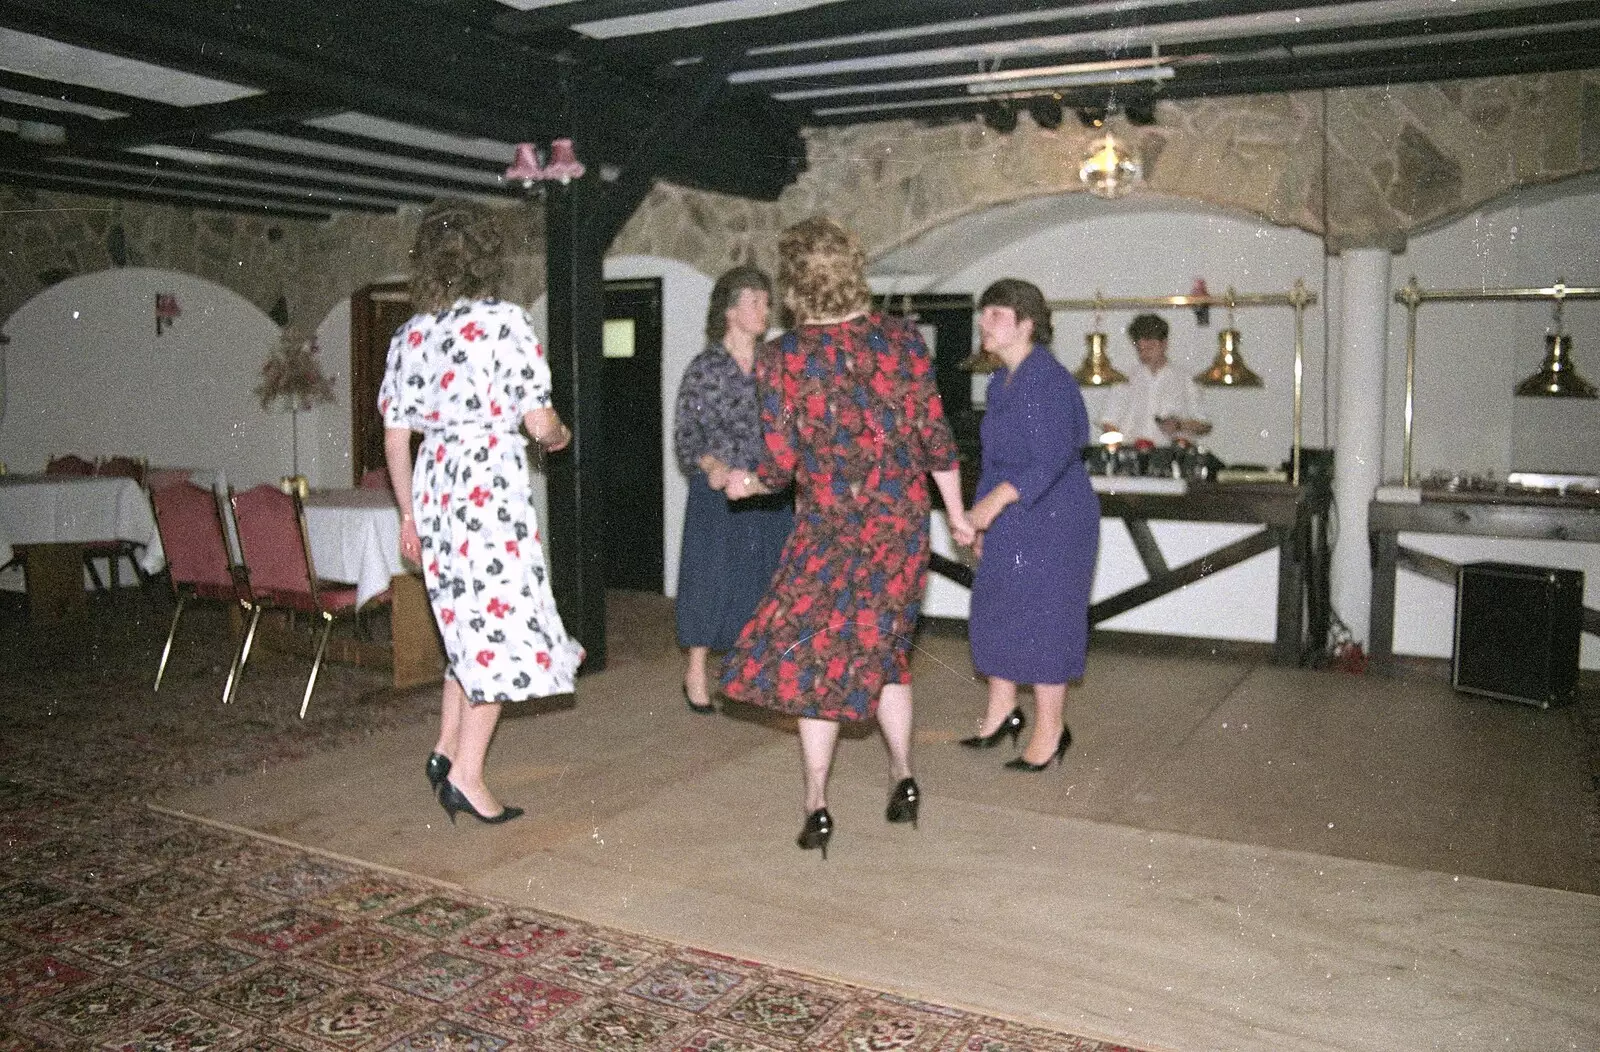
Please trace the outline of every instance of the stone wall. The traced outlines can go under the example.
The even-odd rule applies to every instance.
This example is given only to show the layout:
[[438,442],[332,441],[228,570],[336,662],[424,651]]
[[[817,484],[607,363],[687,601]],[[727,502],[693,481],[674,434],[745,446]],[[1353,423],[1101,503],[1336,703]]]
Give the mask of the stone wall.
[[[1359,246],[1403,247],[1405,239],[1515,189],[1600,170],[1600,69],[1507,78],[1160,103],[1155,125],[1135,128],[1114,120],[1112,129],[1142,152],[1147,191],[1251,214],[1325,237],[1332,252]],[[929,128],[905,122],[817,130],[808,135],[809,170],[775,202],[754,202],[658,183],[611,247],[614,254],[649,254],[681,260],[712,276],[738,261],[774,268],[777,234],[789,222],[825,211],[858,231],[872,256],[881,255],[965,214],[1039,195],[1080,192],[1076,169],[1095,133],[1069,117],[1057,130],[1045,130],[1024,115],[1013,132],[1001,134],[974,120]],[[145,265],[193,273],[231,288],[269,312],[281,295],[293,326],[313,326],[336,304],[362,285],[407,272],[407,251],[420,212],[346,216],[324,224],[254,218],[0,187],[0,318],[63,278],[116,265]],[[543,292],[543,216],[534,200],[504,209],[515,299],[528,303]]]

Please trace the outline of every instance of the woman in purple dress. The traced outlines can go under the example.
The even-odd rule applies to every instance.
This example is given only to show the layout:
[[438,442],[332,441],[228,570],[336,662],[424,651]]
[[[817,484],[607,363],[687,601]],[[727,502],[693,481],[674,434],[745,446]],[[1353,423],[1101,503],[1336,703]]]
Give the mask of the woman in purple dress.
[[1088,414],[1076,381],[1050,350],[1052,331],[1049,309],[1038,287],[1018,279],[1002,279],[983,291],[978,322],[984,349],[996,355],[1004,366],[990,377],[982,426],[982,471],[970,522],[978,532],[979,563],[972,591],[969,634],[974,666],[989,681],[988,707],[978,735],[962,740],[967,747],[988,749],[1009,735],[1014,745],[1027,721],[1016,701],[1018,683],[1033,685],[1037,723],[1026,749],[1006,767],[1037,772],[1060,760],[1072,738],[1063,718],[1067,685],[1084,675],[1088,629],[1088,603],[1098,545],[1099,504],[1081,460],[1081,450],[1090,441]]

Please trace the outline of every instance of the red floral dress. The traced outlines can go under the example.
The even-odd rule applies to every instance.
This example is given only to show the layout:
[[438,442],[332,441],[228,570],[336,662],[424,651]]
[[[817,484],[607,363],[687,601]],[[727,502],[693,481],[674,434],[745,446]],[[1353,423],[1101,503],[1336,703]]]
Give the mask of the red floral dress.
[[872,717],[883,685],[909,682],[909,653],[928,571],[929,471],[954,469],[958,456],[934,381],[932,358],[914,325],[874,314],[832,325],[800,327],[765,345],[755,362],[768,457],[757,470],[763,484],[775,490],[795,481],[795,525],[771,584],[723,665],[722,689],[730,698],[795,715],[847,722]]
[[412,508],[421,542],[423,577],[450,663],[450,672],[474,703],[515,701],[570,692],[585,651],[565,631],[553,598],[532,501],[525,440],[518,429],[525,413],[551,405],[551,373],[527,315],[519,305],[494,300],[458,301],[452,308],[412,317],[393,335],[378,406],[387,428],[405,428],[423,433],[412,478]]

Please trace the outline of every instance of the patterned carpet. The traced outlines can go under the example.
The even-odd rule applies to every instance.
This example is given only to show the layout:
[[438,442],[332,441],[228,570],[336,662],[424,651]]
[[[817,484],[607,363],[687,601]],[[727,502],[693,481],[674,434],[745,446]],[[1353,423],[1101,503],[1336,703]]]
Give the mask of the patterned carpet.
[[0,632],[0,732],[6,764],[0,792],[0,1051],[73,1049],[141,1052],[383,1050],[476,1050],[598,1052],[755,1052],[790,1050],[962,1052],[1117,1052],[1125,1047],[1030,1027],[596,927],[471,896],[421,879],[384,872],[159,813],[143,802],[163,790],[334,747],[374,730],[430,716],[434,693],[395,694],[371,671],[332,668],[304,724],[292,718],[304,665],[289,659],[254,663],[240,702],[223,710],[216,698],[227,631],[221,618],[197,619],[158,697],[147,686],[165,626],[161,616],[120,600],[123,617],[98,617],[68,640],[13,628]]

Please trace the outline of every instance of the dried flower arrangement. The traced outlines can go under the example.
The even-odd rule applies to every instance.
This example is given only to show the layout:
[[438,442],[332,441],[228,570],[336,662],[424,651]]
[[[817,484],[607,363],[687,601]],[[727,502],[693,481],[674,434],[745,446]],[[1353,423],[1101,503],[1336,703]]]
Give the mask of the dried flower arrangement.
[[261,382],[255,387],[254,392],[264,410],[272,408],[274,403],[290,411],[304,411],[335,400],[331,379],[323,371],[318,354],[319,350],[315,337],[305,340],[286,330],[278,347],[265,361],[261,369]]

